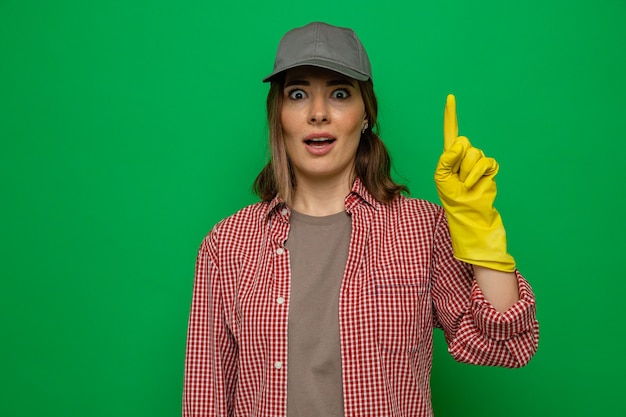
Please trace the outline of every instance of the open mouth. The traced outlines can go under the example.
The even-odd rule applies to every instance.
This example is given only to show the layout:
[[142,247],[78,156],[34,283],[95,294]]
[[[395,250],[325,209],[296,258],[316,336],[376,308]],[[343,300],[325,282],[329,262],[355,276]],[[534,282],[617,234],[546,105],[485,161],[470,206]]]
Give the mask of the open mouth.
[[310,146],[324,146],[332,143],[336,140],[335,139],[329,138],[317,138],[313,139],[305,140],[305,143]]

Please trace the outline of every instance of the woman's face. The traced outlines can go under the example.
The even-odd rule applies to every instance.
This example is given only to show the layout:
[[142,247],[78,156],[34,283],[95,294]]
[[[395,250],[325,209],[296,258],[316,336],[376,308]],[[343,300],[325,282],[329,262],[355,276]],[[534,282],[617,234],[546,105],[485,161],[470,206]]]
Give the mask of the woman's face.
[[281,114],[282,131],[287,153],[290,159],[297,182],[304,180],[352,179],[355,158],[362,130],[367,122],[364,104],[358,82],[353,79],[332,71],[315,67],[305,66],[287,70],[286,75]]

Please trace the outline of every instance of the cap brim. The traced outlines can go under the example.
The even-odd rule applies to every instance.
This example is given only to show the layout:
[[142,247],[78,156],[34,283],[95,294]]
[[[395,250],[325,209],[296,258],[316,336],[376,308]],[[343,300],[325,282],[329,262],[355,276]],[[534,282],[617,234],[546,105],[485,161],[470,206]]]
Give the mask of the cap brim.
[[310,59],[287,66],[275,69],[271,74],[263,78],[262,82],[270,82],[274,77],[283,72],[290,69],[302,66],[312,66],[331,70],[359,81],[366,81],[371,78],[369,75],[361,73],[337,64],[323,60]]

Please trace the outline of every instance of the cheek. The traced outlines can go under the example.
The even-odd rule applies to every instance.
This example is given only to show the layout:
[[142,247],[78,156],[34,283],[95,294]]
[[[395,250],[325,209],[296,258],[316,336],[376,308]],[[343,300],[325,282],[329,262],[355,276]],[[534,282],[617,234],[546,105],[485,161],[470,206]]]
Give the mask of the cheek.
[[362,129],[364,118],[364,111],[355,110],[343,115],[343,124],[346,130],[354,133],[358,132],[359,136]]
[[283,108],[281,111],[280,118],[283,135],[286,138],[294,134],[297,128],[296,125],[297,125],[295,115],[289,109]]
[[290,112],[283,109],[280,116],[282,135],[282,141],[286,152],[289,157],[293,157],[292,152],[295,140],[294,139],[297,135],[298,129],[295,125],[293,116],[290,113]]

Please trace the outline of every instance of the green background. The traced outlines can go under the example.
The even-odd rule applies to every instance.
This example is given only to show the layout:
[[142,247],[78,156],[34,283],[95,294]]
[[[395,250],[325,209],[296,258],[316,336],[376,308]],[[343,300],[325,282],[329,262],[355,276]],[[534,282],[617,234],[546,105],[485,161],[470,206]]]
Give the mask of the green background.
[[458,365],[447,355],[441,332],[437,331],[432,386],[436,416],[625,416],[626,331],[624,324],[624,135],[626,131],[626,2],[622,0],[572,0],[403,2],[363,0],[302,2],[288,1],[30,1],[0,0],[0,325],[0,416],[174,416],[180,413],[186,327],[197,247],[215,222],[255,200],[249,186],[266,159],[264,101],[268,86],[259,82],[271,69],[276,45],[284,31],[317,19],[354,28],[370,52],[380,106],[382,135],[392,153],[397,177],[409,184],[413,196],[438,201],[431,175],[442,147],[442,115],[447,92],[457,95],[460,131],[500,162],[498,207],[506,223],[511,251],[536,292],[541,330],[540,350],[526,368],[514,370]]

